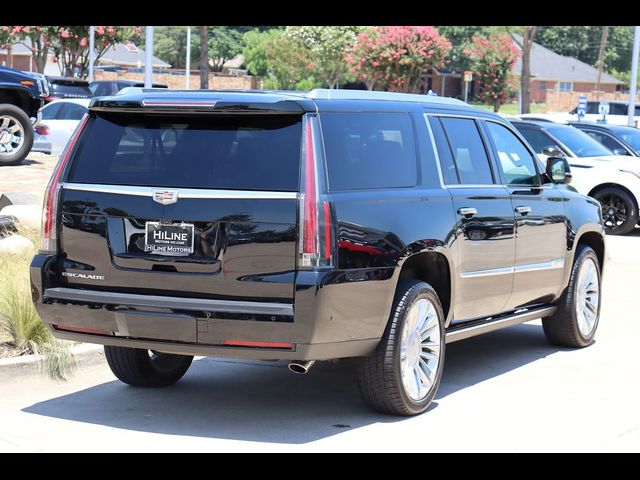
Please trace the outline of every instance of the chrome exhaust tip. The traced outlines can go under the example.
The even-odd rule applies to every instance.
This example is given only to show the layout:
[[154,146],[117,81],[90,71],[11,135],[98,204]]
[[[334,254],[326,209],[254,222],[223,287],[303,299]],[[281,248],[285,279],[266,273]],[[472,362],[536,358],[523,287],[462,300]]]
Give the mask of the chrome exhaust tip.
[[298,374],[307,374],[308,372],[315,363],[315,361],[308,361],[304,362],[300,361],[293,361],[288,364],[288,369],[292,372]]

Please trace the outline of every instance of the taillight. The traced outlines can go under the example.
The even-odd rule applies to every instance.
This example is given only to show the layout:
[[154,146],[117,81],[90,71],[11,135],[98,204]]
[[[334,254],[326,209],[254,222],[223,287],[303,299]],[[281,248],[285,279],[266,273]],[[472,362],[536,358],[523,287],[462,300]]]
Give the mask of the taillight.
[[60,157],[56,166],[53,171],[45,192],[44,198],[42,218],[41,241],[41,249],[46,252],[53,253],[57,253],[57,231],[55,223],[57,217],[57,213],[59,200],[59,193],[62,186],[60,181],[72,151],[89,117],[86,114],[80,122]]
[[50,131],[48,126],[44,125],[40,125],[34,128],[35,132],[39,134],[40,135],[49,135],[49,133]]
[[320,193],[326,191],[324,183],[318,174],[318,161],[320,146],[317,132],[318,126],[316,117],[310,114],[305,120],[303,144],[303,166],[301,183],[303,189],[300,202],[300,245],[299,266],[309,268],[332,266],[332,238],[331,205],[326,195]]

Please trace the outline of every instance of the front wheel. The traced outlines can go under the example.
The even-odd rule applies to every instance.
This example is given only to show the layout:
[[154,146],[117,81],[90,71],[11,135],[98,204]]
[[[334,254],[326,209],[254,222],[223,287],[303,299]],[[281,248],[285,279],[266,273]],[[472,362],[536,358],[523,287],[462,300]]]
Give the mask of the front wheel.
[[133,386],[150,387],[164,387],[175,383],[185,374],[192,362],[193,356],[180,355],[157,352],[148,350],[104,345],[105,356],[109,366],[116,377],[123,382]]
[[443,311],[438,296],[429,284],[414,280],[403,285],[396,299],[387,328],[375,352],[370,356],[359,360],[358,370],[359,386],[365,400],[371,407],[383,413],[408,416],[425,412],[436,394],[442,373],[445,347],[444,318]]
[[29,118],[23,110],[11,104],[0,104],[0,166],[16,165],[22,162],[26,157],[32,148],[34,137],[33,128]]
[[601,203],[603,219],[606,233],[614,235],[623,235],[632,232],[639,220],[638,211],[635,202],[632,196],[623,189],[615,187],[608,187],[597,191],[593,196]]
[[568,287],[561,297],[556,311],[552,316],[542,319],[544,332],[549,342],[555,345],[571,347],[584,347],[593,343],[599,320],[601,293],[601,277],[598,259],[594,251],[589,246],[581,245],[576,252]]

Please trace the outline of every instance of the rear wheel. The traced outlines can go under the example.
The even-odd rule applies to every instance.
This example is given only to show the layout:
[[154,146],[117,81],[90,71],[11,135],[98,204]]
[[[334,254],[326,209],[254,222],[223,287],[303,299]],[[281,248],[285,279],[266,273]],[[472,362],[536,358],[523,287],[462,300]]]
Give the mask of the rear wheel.
[[596,330],[598,325],[600,310],[600,284],[601,279],[598,259],[595,253],[589,246],[581,245],[576,253],[568,286],[561,298],[557,310],[553,315],[542,320],[545,335],[550,343],[561,346],[576,347],[584,347],[593,343]]
[[23,110],[11,104],[2,104],[0,107],[0,166],[5,165],[13,165],[21,163],[26,157],[32,148],[34,138],[33,129],[30,120]]
[[632,231],[639,220],[637,207],[632,196],[623,189],[614,187],[608,187],[597,191],[593,196],[601,203],[603,219],[606,233],[616,235],[623,235]]
[[150,387],[164,387],[175,383],[185,374],[193,360],[193,356],[180,355],[156,352],[148,350],[114,346],[104,346],[105,355],[110,368],[116,377],[123,382],[133,386]]
[[375,352],[370,356],[359,360],[358,372],[360,389],[366,402],[373,408],[384,413],[409,416],[424,412],[429,406],[437,391],[442,373],[445,346],[444,319],[443,311],[438,297],[432,287],[426,283],[414,280],[402,286],[402,292],[396,299],[388,326]]

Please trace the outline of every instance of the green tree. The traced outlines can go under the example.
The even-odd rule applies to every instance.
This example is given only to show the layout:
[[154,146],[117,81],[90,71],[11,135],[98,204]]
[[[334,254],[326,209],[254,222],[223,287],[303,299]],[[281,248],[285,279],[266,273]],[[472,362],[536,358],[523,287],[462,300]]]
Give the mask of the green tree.
[[288,37],[300,43],[310,54],[315,72],[329,88],[336,88],[350,76],[350,69],[344,58],[344,53],[352,48],[356,42],[356,36],[361,29],[355,26],[291,26],[286,28],[285,32]]
[[[534,41],[559,54],[574,57],[590,65],[595,66],[598,58],[598,53],[602,32],[602,26],[541,26]],[[629,70],[631,63],[633,36],[633,26],[611,26],[609,30],[608,40],[604,58],[604,71],[616,70],[621,71]]]
[[[154,28],[154,55],[172,65],[173,68],[184,69],[186,66],[187,26],[159,26]],[[194,52],[193,44],[198,42],[197,27],[192,27],[192,41],[191,60],[192,64],[197,64],[198,60],[198,56]]]
[[368,87],[372,88],[374,84],[385,87],[392,91],[403,92],[417,92],[423,79],[423,74],[434,67],[439,68],[444,66],[446,57],[451,48],[451,43],[432,26],[386,26],[359,33],[355,47],[345,56],[357,78],[368,83]]
[[[84,79],[88,74],[89,54],[89,26],[58,26],[57,31],[57,39],[53,46],[54,54],[64,76],[77,76]],[[140,27],[115,26],[95,26],[95,58],[96,62],[112,46],[128,40],[135,41],[140,38]]]
[[509,35],[505,33],[492,33],[486,37],[473,37],[464,50],[464,54],[470,57],[474,71],[478,74],[480,89],[479,97],[486,103],[494,106],[494,111],[498,112],[501,106],[514,96],[517,91],[517,81],[512,70],[519,54],[517,47],[513,44]]
[[[2,26],[0,32],[0,44],[4,45],[10,41],[13,43],[19,43],[30,49],[38,72],[43,73],[47,62],[49,50],[57,37],[58,31],[58,26]],[[28,38],[31,42],[25,42]]]
[[[208,67],[210,71],[217,72],[222,71],[223,66],[226,62],[242,52],[243,45],[242,36],[247,27],[208,26],[206,31],[207,33],[208,58]],[[201,45],[199,41],[192,39],[192,56],[196,58],[200,58],[201,52]]]
[[314,74],[312,59],[309,52],[297,41],[284,34],[283,30],[272,29],[266,32],[247,32],[244,37],[245,45],[243,53],[247,67],[252,74],[263,76],[263,88],[270,89],[299,90],[308,90],[318,86],[319,82]]

